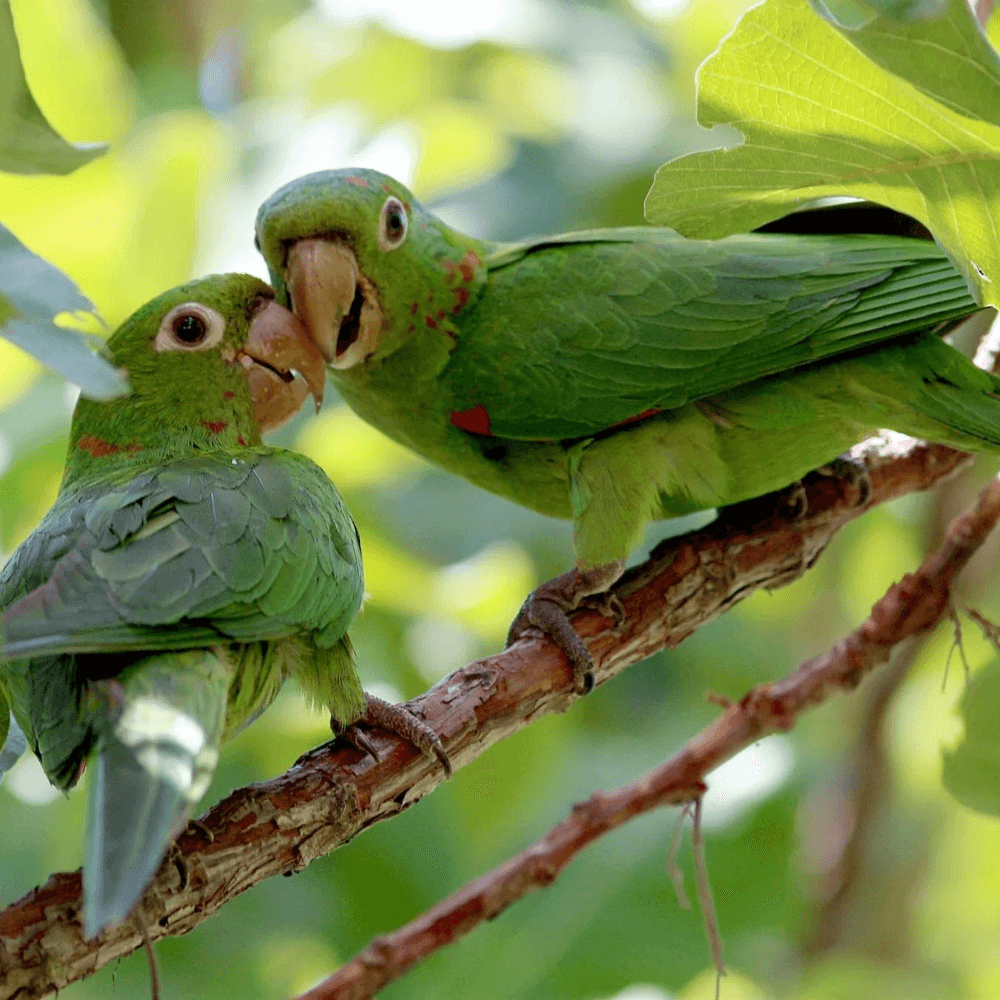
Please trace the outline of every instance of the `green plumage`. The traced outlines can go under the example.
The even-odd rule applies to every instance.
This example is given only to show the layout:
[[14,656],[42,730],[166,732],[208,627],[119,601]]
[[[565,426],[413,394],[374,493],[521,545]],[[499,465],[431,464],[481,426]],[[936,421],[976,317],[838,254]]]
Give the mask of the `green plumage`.
[[[0,576],[3,640],[0,688],[51,782],[67,791],[91,760],[84,913],[88,935],[129,913],[212,777],[220,743],[264,711],[289,675],[297,677],[307,697],[345,725],[361,717],[365,702],[345,630],[362,602],[363,578],[358,533],[338,494],[322,470],[300,455],[263,446],[245,371],[252,364],[241,352],[271,289],[247,276],[217,276],[165,294],[131,317],[108,342],[116,360],[130,375],[132,395],[103,404],[81,399],[74,415],[67,470],[58,499],[37,529],[11,557]],[[187,302],[205,309],[220,339],[205,349],[160,344],[168,317]]]
[[[592,230],[502,247],[463,236],[426,211],[401,184],[371,170],[344,170],[316,173],[288,184],[261,206],[256,236],[278,292],[305,319],[332,363],[331,375],[346,402],[377,428],[447,469],[544,514],[573,519],[578,568],[585,571],[623,561],[649,520],[737,502],[787,485],[881,427],[972,450],[1000,451],[1000,383],[942,342],[939,333],[979,309],[962,277],[935,243],[901,237],[748,235],[711,242],[685,240],[665,229]],[[345,272],[341,257],[356,261],[355,300],[332,310],[315,291]],[[386,229],[390,199],[399,199],[409,227],[400,242]]]

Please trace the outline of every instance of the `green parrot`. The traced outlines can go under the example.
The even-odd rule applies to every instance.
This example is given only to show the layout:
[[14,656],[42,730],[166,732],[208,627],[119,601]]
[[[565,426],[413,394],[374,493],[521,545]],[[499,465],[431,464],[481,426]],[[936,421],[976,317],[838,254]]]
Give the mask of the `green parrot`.
[[[325,356],[340,395],[363,419],[445,469],[538,512],[573,521],[576,568],[534,590],[512,627],[508,643],[530,624],[550,633],[567,653],[581,690],[592,686],[592,660],[565,615],[585,597],[602,594],[618,577],[648,521],[731,504],[787,486],[882,427],[968,450],[1000,450],[1000,383],[941,340],[942,333],[980,308],[946,255],[934,242],[893,236],[740,235],[716,241],[687,240],[667,229],[648,227],[590,230],[502,245],[462,235],[428,212],[401,183],[369,169],[318,172],[288,183],[259,209],[255,235],[279,298],[304,322]],[[604,599],[604,613],[622,613],[614,601]]]
[[295,414],[310,391],[319,406],[325,383],[324,361],[296,318],[275,302],[271,287],[248,275],[224,275],[195,281],[161,295],[128,318],[107,343],[115,363],[127,372],[131,393],[103,403],[80,398],[73,415],[66,468],[57,501],[39,526],[12,556],[0,576],[3,639],[0,692],[53,785],[68,791],[90,762],[83,915],[87,937],[130,913],[211,780],[223,741],[251,722],[272,702],[285,678],[294,676],[310,702],[329,711],[336,731],[367,719],[422,741],[422,749],[441,750],[432,731],[405,711],[364,695],[346,632],[363,599],[363,574],[359,537],[349,513],[323,470],[301,455],[263,445],[260,437]]

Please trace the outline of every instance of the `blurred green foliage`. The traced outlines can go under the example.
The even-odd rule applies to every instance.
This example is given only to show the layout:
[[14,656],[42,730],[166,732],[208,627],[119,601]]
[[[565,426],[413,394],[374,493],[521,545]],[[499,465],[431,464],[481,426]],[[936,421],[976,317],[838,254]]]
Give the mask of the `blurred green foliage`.
[[[124,378],[96,350],[73,326],[95,322],[94,307],[66,276],[29,250],[7,228],[0,224],[0,335],[82,387],[94,398],[106,398],[121,394],[128,388]],[[0,0],[0,170],[17,174],[66,174],[91,161],[108,147],[102,143],[68,143],[54,131],[35,102],[23,70],[9,0]]]
[[[266,0],[249,6],[226,0],[14,0],[28,82],[50,123],[69,139],[107,139],[111,153],[65,178],[0,176],[3,217],[23,240],[69,274],[113,325],[166,286],[209,271],[264,270],[251,245],[256,205],[278,185],[308,170],[358,163],[393,172],[457,226],[498,239],[587,226],[638,223],[654,168],[673,155],[719,144],[693,124],[693,71],[740,14],[742,2],[511,0],[495,3]],[[908,570],[993,468],[983,465],[934,498],[907,498],[848,527],[805,579],[779,592],[758,594],[672,651],[638,664],[560,717],[545,718],[502,743],[414,808],[295,876],[263,882],[193,934],[158,945],[167,996],[277,999],[301,991],[381,932],[389,931],[538,837],[592,790],[624,783],[659,763],[716,714],[704,691],[736,696],[834,643]],[[955,665],[941,690],[951,634],[944,628],[929,641],[886,717],[878,805],[850,892],[836,913],[822,906],[837,878],[832,866],[852,825],[857,742],[868,694],[833,699],[786,737],[764,741],[715,774],[706,808],[708,860],[731,974],[722,984],[725,1000],[933,997],[984,998],[1000,995],[1000,887],[992,873],[1000,852],[997,822],[960,807],[941,787],[941,748],[958,742],[962,671]],[[569,526],[534,515],[436,471],[382,438],[333,400],[319,418],[302,418],[277,437],[317,458],[340,486],[361,528],[370,596],[352,631],[367,688],[392,698],[411,697],[455,667],[501,646],[507,624],[528,588],[570,566]],[[676,813],[663,811],[634,822],[593,846],[549,889],[531,896],[385,991],[388,997],[703,999],[715,990],[701,918],[677,906],[664,866]],[[72,396],[63,383],[0,342],[0,544],[7,554],[26,536],[56,495]],[[81,857],[83,793],[53,799],[37,767],[25,759],[0,788],[1,900],[12,900]],[[205,804],[244,783],[275,775],[329,733],[291,690],[227,748]],[[148,972],[140,953],[63,992],[67,999],[148,996]],[[966,577],[964,598],[988,615],[1000,613],[992,593],[996,544],[988,546]],[[964,650],[973,673],[993,659],[991,647],[967,624]],[[657,525],[649,544],[678,526]]]

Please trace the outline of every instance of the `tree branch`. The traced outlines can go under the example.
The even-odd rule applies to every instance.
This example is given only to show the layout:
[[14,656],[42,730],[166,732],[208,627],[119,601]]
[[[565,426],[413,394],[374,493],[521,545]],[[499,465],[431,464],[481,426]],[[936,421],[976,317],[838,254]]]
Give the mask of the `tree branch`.
[[575,805],[570,815],[538,841],[395,932],[377,938],[363,952],[297,1000],[366,1000],[420,961],[489,920],[532,891],[548,887],[576,855],[596,839],[636,817],[661,806],[699,799],[705,790],[704,778],[713,768],[763,736],[792,729],[800,713],[823,702],[835,690],[853,690],[867,673],[888,660],[893,647],[913,637],[927,634],[948,611],[952,580],[1000,519],[1000,482],[995,480],[981,492],[976,507],[953,521],[941,546],[917,570],[889,589],[860,627],[825,654],[806,661],[784,679],[755,687],[661,766],[646,775],[611,792],[596,792],[584,803]]
[[[871,507],[941,481],[971,461],[970,455],[940,446],[915,444],[895,453],[868,443],[863,454],[872,486],[864,499],[858,477],[812,474],[799,486],[725,510],[710,526],[658,545],[647,562],[626,574],[614,589],[628,617],[621,635],[597,610],[583,609],[573,615],[574,628],[590,643],[598,684],[664,647],[672,647],[758,589],[782,586],[804,574],[840,528]],[[175,864],[163,864],[144,898],[150,940],[188,932],[236,896],[269,876],[300,870],[369,826],[407,809],[443,780],[442,768],[400,740],[378,731],[371,733],[383,757],[379,763],[350,747],[317,748],[282,776],[235,791],[201,818],[215,838],[211,844],[196,834],[181,835],[177,845],[189,877],[183,882]],[[440,735],[457,768],[542,714],[565,711],[576,699],[570,671],[561,653],[547,639],[525,639],[501,654],[477,661],[453,673],[410,704]],[[143,945],[133,923],[126,921],[88,942],[79,924],[80,874],[60,873],[0,913],[0,1000],[37,998],[84,977]],[[688,794],[693,787],[697,767],[682,786]]]

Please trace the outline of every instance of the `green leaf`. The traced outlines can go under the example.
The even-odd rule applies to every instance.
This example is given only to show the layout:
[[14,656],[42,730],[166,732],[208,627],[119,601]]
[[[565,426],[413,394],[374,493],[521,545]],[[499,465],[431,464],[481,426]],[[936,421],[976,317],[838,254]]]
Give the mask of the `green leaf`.
[[20,57],[9,0],[0,0],[0,170],[15,173],[41,173],[66,174],[89,162],[107,149],[105,143],[68,143],[54,131],[38,107],[28,87]]
[[744,15],[734,30],[698,71],[699,121],[703,126],[733,125],[746,137],[743,146],[680,157],[659,169],[645,205],[648,219],[691,236],[714,238],[753,229],[821,197],[851,195],[886,205],[921,220],[942,244],[985,304],[1000,305],[1000,238],[994,221],[1000,217],[1000,63],[962,0],[951,0],[946,18],[922,22],[899,22],[880,17],[858,31],[843,32],[813,12],[806,0],[767,0]]
[[996,724],[1000,714],[1000,661],[995,660],[972,678],[963,696],[961,710],[965,725],[965,738],[954,751],[944,751],[943,781],[945,786],[955,799],[964,805],[979,812],[1000,816],[1000,727]]
[[945,14],[948,6],[948,0],[810,0],[813,10],[836,26],[851,30],[857,30],[869,24],[880,15],[900,21],[917,21],[938,18]]
[[55,325],[53,321],[59,313],[95,312],[95,308],[66,275],[31,252],[8,230],[0,224],[0,335],[34,356],[76,385],[89,397],[100,399],[121,395],[128,390],[127,383],[118,370],[91,350],[86,339],[76,331]]

